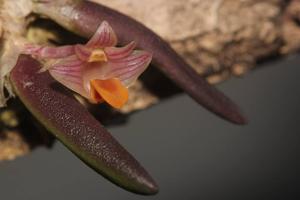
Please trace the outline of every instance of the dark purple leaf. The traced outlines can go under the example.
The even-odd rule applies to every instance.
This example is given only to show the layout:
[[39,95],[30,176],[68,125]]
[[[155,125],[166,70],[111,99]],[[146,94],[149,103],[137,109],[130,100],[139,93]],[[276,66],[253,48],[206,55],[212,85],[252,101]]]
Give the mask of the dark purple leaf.
[[11,81],[17,94],[21,100],[34,116],[51,132],[76,155],[92,168],[113,182],[122,187],[133,192],[148,195],[154,194],[158,192],[158,188],[153,180],[145,170],[110,134],[84,107],[75,100],[72,94],[50,76],[48,72],[41,73],[37,73],[40,68],[40,63],[28,56],[21,55],[15,67],[11,73]]

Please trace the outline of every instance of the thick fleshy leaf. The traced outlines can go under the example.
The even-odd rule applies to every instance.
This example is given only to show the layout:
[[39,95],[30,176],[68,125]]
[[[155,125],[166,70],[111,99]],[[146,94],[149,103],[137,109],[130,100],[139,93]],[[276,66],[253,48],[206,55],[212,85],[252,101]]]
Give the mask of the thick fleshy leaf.
[[[136,41],[138,48],[145,50],[153,54],[153,64],[157,67],[171,79],[197,102],[218,115],[234,123],[241,124],[247,123],[247,121],[236,104],[235,104],[221,92],[210,85],[191,68],[165,41],[152,31],[140,23],[127,16],[105,6],[88,1],[80,0],[70,0],[66,1],[52,1],[46,4],[40,3],[35,3],[34,8],[35,12],[48,16],[64,27],[83,36],[88,38],[93,35],[100,23],[104,20],[108,21],[118,36],[119,44],[125,44],[133,40]],[[67,15],[62,11],[66,9],[72,10],[72,14]],[[51,6],[51,10],[47,8]],[[59,8],[64,7],[64,9]]]
[[31,57],[22,55],[19,59],[17,64],[11,73],[11,81],[17,94],[25,105],[38,120],[76,155],[92,168],[116,184],[130,191],[142,194],[149,195],[157,193],[158,189],[154,181],[144,169],[103,127],[86,109],[75,100],[73,96],[52,78],[47,72],[43,73],[37,73],[41,65]]

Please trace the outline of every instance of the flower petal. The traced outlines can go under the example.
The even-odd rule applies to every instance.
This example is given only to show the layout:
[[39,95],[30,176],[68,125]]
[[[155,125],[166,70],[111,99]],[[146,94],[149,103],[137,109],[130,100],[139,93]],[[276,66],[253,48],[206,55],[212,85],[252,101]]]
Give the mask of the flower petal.
[[94,86],[91,86],[90,89],[90,102],[93,103],[100,103],[104,101],[103,99],[97,91]]
[[112,60],[121,59],[129,56],[133,51],[136,46],[136,44],[134,41],[123,47],[108,47],[104,49],[105,52],[108,58],[108,59]]
[[117,38],[111,26],[105,21],[104,20],[98,28],[96,32],[88,42],[86,45],[87,47],[98,48],[111,47],[116,46],[117,42]]
[[85,66],[85,64],[74,55],[66,58],[57,60],[51,67],[50,65],[49,71],[52,77],[65,86],[74,91],[87,98],[89,98],[90,97],[87,91],[84,87],[83,82],[83,70]]
[[115,78],[119,79],[124,85],[124,86],[128,87],[134,83],[134,82],[141,74],[147,67],[151,61],[152,57],[150,53],[143,51],[134,51],[131,55],[125,58],[116,60],[110,60],[106,63],[98,64],[100,63],[89,63],[88,67],[85,68],[84,73],[84,81],[85,85],[89,83],[89,80],[97,79],[102,80],[110,79]]
[[133,84],[136,80],[146,69],[150,63],[152,58],[151,54],[145,51],[134,51],[131,55],[124,59],[114,60],[109,61],[110,70],[108,70],[106,76],[109,77],[115,77],[121,80],[127,87]]
[[[128,92],[127,87],[123,86],[122,82],[117,79],[113,78],[114,79],[103,80],[95,79],[90,81],[91,87],[91,91],[94,92],[96,91],[98,94],[98,98],[101,97],[100,99],[102,98],[109,104],[113,107],[118,109],[122,107],[128,100]],[[99,99],[94,99],[97,100]]]
[[55,58],[63,58],[71,55],[75,53],[74,46],[70,45],[68,45],[57,47],[51,47],[35,45],[27,44],[29,45],[26,45],[24,50],[22,53],[31,55],[34,57],[40,58],[41,59],[50,58],[54,59]]
[[90,56],[92,52],[92,49],[85,46],[85,45],[78,44],[74,46],[75,53],[79,59],[83,61],[87,61]]
[[108,59],[105,53],[102,49],[95,49],[89,48],[83,45],[75,45],[74,49],[77,56],[80,60],[87,62],[107,62]]

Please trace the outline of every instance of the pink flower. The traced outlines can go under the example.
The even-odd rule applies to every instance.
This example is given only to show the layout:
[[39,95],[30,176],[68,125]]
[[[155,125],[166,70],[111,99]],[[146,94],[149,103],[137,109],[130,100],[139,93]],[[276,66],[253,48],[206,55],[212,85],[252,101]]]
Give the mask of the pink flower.
[[46,60],[45,69],[49,71],[53,78],[65,86],[79,94],[94,103],[99,103],[104,101],[116,108],[120,108],[128,101],[128,92],[127,88],[134,83],[134,82],[147,67],[151,61],[152,55],[145,51],[134,50],[135,46],[134,42],[129,43],[126,47],[115,47],[117,43],[117,38],[114,32],[108,23],[105,20],[99,27],[96,32],[88,42],[84,45],[79,44],[56,47],[46,47],[30,45],[27,46],[24,53],[29,54],[36,58]]

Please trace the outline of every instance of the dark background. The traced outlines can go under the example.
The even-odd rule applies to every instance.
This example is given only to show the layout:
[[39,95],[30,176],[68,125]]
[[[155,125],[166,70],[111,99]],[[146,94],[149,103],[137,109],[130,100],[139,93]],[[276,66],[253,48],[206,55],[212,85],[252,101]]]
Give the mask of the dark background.
[[180,200],[247,199],[286,199],[300,199],[300,125],[300,57],[293,56],[286,59],[259,65],[258,69],[250,73],[242,79],[231,79],[218,87],[239,104],[250,120],[250,124],[246,126],[236,126],[220,119],[200,107],[187,96],[183,94],[177,96],[149,109],[132,115],[129,123],[123,126],[108,128],[113,134],[144,166],[153,176],[160,186],[160,193],[152,197],[146,197],[132,194],[117,187],[98,175],[79,160],[63,146],[58,141],[52,150],[41,148],[34,151],[31,155],[17,159],[16,161],[0,163],[0,199],[7,200],[81,200],[85,199],[112,200],[147,200]]

